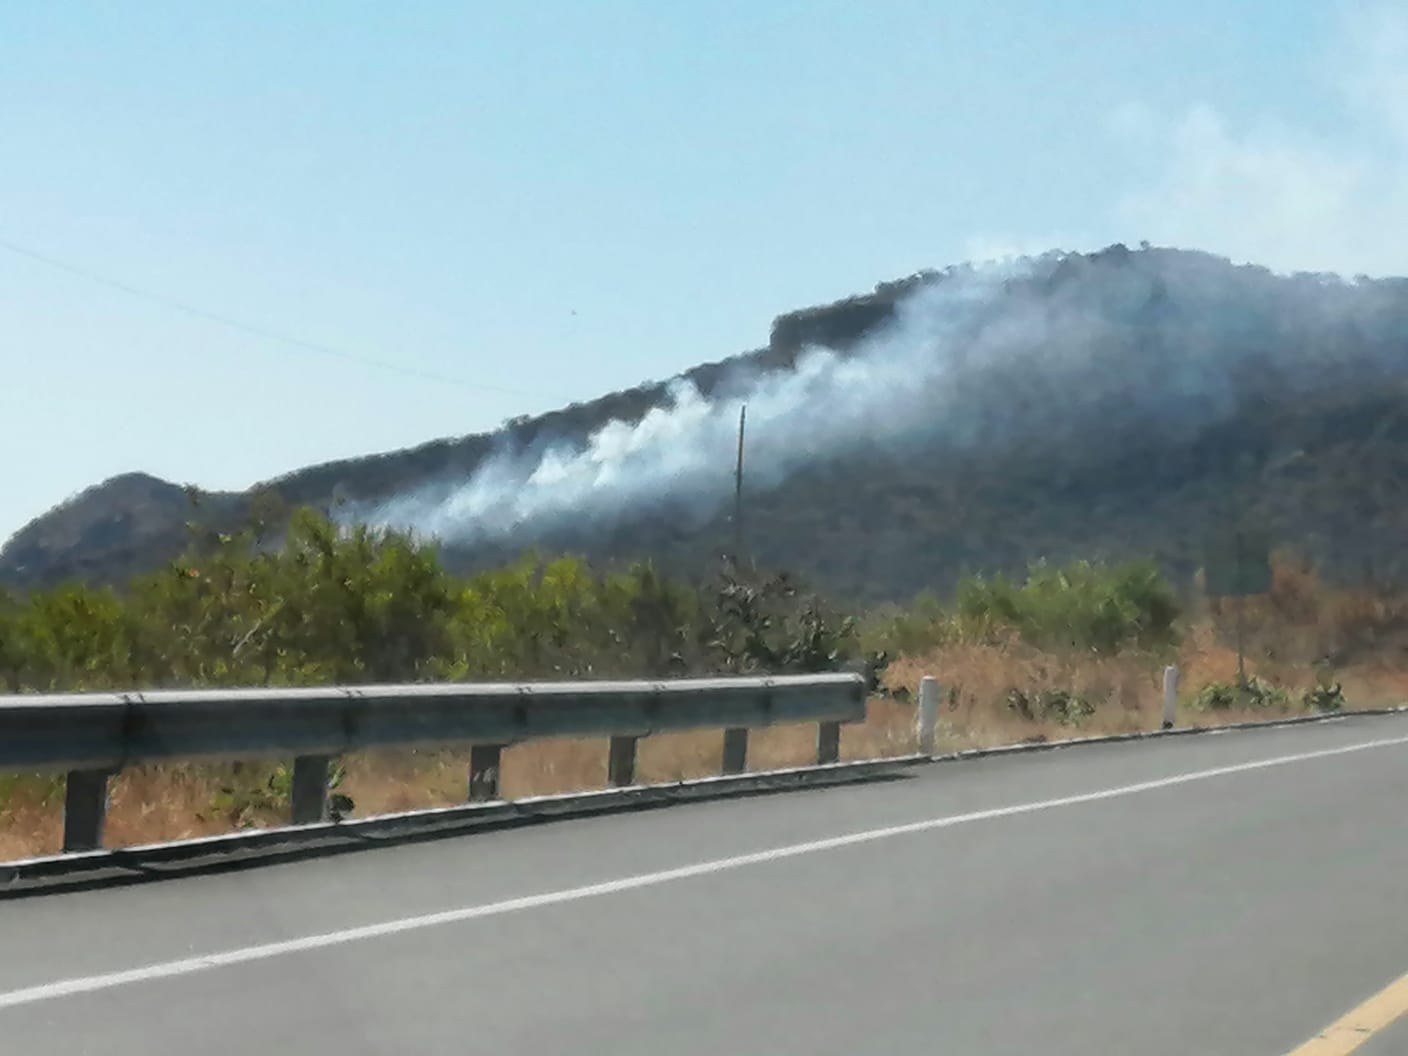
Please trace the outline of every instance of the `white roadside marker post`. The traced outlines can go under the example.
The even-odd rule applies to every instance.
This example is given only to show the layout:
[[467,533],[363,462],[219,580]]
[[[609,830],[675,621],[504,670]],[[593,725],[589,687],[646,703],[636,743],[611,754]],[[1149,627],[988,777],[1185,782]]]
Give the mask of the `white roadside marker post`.
[[924,676],[921,680],[919,691],[919,700],[916,718],[916,730],[919,754],[933,756],[935,748],[936,727],[940,690],[938,680],[933,676]]

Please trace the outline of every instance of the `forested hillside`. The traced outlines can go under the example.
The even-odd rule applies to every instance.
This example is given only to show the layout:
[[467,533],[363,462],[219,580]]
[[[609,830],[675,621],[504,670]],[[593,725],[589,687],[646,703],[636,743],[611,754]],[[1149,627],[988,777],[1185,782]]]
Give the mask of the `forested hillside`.
[[[921,274],[841,303],[779,316],[766,349],[696,368],[684,376],[704,402],[756,398],[766,382],[797,370],[809,348],[829,348],[861,369],[889,353],[884,341],[914,343],[915,384],[892,384],[895,416],[908,422],[903,432],[857,428],[845,445],[814,443],[808,427],[759,425],[748,452],[766,471],[747,478],[744,530],[747,553],[763,565],[790,569],[840,600],[878,600],[949,588],[963,572],[1011,570],[1038,558],[1155,556],[1177,580],[1192,574],[1207,535],[1235,519],[1252,520],[1317,561],[1332,579],[1402,578],[1400,543],[1408,526],[1408,280],[1344,281],[1318,275],[1281,276],[1194,252],[1113,247],[1098,254],[1055,255],[1009,280],[968,316],[956,336],[922,315],[970,281],[963,269]],[[174,557],[188,541],[187,520],[231,531],[253,516],[273,525],[295,505],[375,511],[384,500],[429,489],[452,494],[491,460],[577,450],[610,422],[627,429],[676,397],[662,382],[506,425],[499,433],[436,441],[414,449],[306,468],[243,493],[196,496],[142,475],[118,478],[35,520],[0,550],[0,581],[27,587],[69,578],[117,583]],[[730,464],[724,457],[702,500],[694,483],[603,515],[555,516],[495,534],[461,530],[445,540],[446,563],[465,570],[499,565],[529,547],[548,553],[575,552],[599,561],[650,559],[668,573],[706,572],[732,544]],[[870,387],[866,421],[884,419],[887,394]],[[817,429],[847,408],[817,404]],[[774,452],[789,443],[799,451],[779,462]]]

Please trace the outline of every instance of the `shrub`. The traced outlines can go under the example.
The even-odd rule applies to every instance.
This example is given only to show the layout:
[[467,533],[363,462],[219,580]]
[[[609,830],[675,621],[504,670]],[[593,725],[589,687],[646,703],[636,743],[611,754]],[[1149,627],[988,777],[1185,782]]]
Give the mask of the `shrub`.
[[1054,721],[1061,725],[1076,725],[1084,719],[1094,715],[1096,711],[1095,705],[1083,697],[1063,689],[1047,689],[1031,695],[1017,687],[1007,693],[1007,707],[1027,721]]
[[921,655],[952,640],[954,636],[954,625],[937,598],[928,592],[917,596],[909,607],[888,606],[869,615],[860,630],[860,638],[863,648],[868,652],[881,652],[891,655]]
[[[815,596],[802,592],[787,575],[757,577],[725,564],[704,615],[706,640],[712,665],[729,672],[745,673],[757,671],[806,673],[835,670],[845,662],[858,659],[860,648],[854,618],[837,616]],[[884,655],[872,657],[869,668],[884,667]]]
[[1152,562],[1133,562],[1114,567],[1078,561],[1059,568],[1037,563],[1020,586],[1006,577],[964,579],[956,596],[958,617],[964,636],[988,641],[1004,628],[1015,631],[1028,643],[1043,648],[1063,648],[1109,654],[1127,647],[1156,648],[1168,646],[1176,640],[1175,622],[1180,612],[1174,592]]
[[[227,818],[235,828],[245,828],[258,823],[262,813],[285,817],[290,809],[293,781],[292,767],[281,763],[267,769],[254,764],[236,762],[228,765],[225,778],[210,797],[209,809]],[[329,791],[328,804],[330,817],[338,817],[349,813],[355,808],[352,799],[338,790],[345,780],[345,769],[339,761],[330,768],[327,786]]]
[[1206,685],[1199,693],[1195,705],[1199,710],[1223,711],[1238,707],[1254,709],[1287,709],[1291,698],[1285,689],[1271,685],[1260,679],[1253,677],[1244,686],[1234,683],[1216,682]]
[[1346,704],[1341,685],[1337,682],[1330,685],[1316,685],[1307,690],[1302,697],[1302,704],[1306,709],[1322,712],[1340,711]]

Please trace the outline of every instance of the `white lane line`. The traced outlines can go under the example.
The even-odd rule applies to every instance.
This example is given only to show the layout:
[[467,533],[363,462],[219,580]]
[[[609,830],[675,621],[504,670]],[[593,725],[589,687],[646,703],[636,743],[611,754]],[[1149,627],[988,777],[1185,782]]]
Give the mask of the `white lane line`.
[[106,990],[130,984],[185,975],[312,950],[602,896],[740,868],[912,834],[1109,799],[1230,775],[1408,743],[1408,735],[1202,770],[1097,791],[878,828],[572,888],[247,947],[0,992],[0,1010],[58,998]]

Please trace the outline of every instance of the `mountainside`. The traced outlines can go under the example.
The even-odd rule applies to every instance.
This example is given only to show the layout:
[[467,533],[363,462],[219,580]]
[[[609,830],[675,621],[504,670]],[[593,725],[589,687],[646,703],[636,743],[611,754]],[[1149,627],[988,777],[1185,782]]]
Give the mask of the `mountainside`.
[[187,537],[186,520],[234,528],[258,494],[440,535],[454,564],[479,566],[511,557],[526,545],[605,558],[653,557],[678,570],[702,569],[733,544],[730,434],[745,400],[749,423],[744,530],[747,552],[761,562],[791,569],[836,594],[871,600],[948,587],[960,572],[1013,568],[1039,557],[1155,555],[1179,576],[1195,569],[1207,534],[1235,518],[1252,520],[1342,577],[1404,575],[1398,544],[1408,526],[1408,279],[1342,281],[1312,274],[1284,277],[1196,252],[1116,247],[1094,254],[1053,254],[1002,273],[953,268],[883,285],[867,295],[778,317],[767,348],[695,369],[669,383],[646,385],[478,435],[304,469],[244,493],[205,495],[194,509],[184,489],[138,474],[113,479],[32,522],[0,550],[0,582],[29,586],[67,577],[115,581],[176,555]]
[[179,553],[189,540],[187,521],[207,518],[213,523],[236,523],[247,504],[241,493],[201,493],[194,504],[195,491],[140,472],[123,474],[91,487],[26,525],[0,549],[0,583],[18,586],[44,585],[68,579],[92,582],[121,582]]

